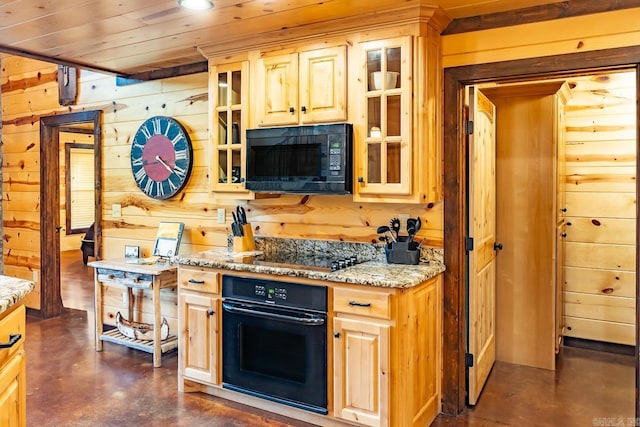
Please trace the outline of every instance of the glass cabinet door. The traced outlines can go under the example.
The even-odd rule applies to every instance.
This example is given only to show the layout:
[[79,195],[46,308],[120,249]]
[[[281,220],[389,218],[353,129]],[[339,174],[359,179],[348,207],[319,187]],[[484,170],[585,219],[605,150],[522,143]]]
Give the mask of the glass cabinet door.
[[212,168],[210,172],[213,192],[244,192],[245,160],[244,152],[246,123],[247,117],[246,111],[248,62],[234,64],[222,65],[211,67],[211,75],[212,83],[210,87],[212,102],[212,120],[210,134],[213,154]]
[[358,170],[359,193],[384,194],[409,194],[411,190],[411,81],[411,44],[410,37],[374,42],[363,43],[366,78],[365,87],[365,122],[364,149],[359,153],[365,153]]

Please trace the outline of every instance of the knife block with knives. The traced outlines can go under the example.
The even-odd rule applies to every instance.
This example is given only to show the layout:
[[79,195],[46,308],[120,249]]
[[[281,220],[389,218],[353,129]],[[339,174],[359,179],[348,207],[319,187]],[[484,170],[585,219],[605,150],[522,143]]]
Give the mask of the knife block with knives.
[[242,207],[237,207],[236,211],[232,213],[233,221],[231,226],[233,237],[233,251],[238,252],[255,251],[255,243],[251,225],[247,220],[245,209]]

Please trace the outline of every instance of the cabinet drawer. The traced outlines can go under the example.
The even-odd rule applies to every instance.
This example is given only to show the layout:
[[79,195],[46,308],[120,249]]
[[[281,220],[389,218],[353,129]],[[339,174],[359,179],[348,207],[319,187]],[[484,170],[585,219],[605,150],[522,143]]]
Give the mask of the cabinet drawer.
[[25,309],[24,305],[21,305],[3,319],[0,322],[0,344],[7,347],[5,348],[0,348],[0,368],[2,368],[17,351],[22,348],[25,338]]
[[131,287],[142,288],[150,288],[153,284],[153,278],[151,275],[145,274],[100,268],[98,268],[98,281],[109,284],[113,284]]
[[185,289],[203,292],[214,293],[220,293],[220,285],[219,283],[220,273],[203,268],[195,267],[185,267],[179,266],[179,285],[181,289]]
[[385,319],[391,319],[391,307],[392,295],[388,293],[344,288],[336,287],[333,292],[334,311],[338,312],[356,314]]

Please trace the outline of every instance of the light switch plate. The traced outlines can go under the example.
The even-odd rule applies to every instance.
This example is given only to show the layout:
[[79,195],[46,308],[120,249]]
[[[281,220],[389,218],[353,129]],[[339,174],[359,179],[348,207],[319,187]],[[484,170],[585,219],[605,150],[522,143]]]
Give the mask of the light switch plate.
[[225,224],[226,215],[225,210],[224,208],[218,208],[217,211],[217,223],[220,224]]

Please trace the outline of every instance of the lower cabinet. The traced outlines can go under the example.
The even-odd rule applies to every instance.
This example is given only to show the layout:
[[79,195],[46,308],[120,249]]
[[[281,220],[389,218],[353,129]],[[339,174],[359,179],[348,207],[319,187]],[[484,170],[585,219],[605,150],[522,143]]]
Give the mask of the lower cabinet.
[[184,380],[192,380],[205,385],[215,385],[220,383],[220,306],[221,300],[218,274],[201,268],[185,268],[181,267],[178,274],[179,286],[179,382],[179,390],[184,392]]
[[[318,282],[318,285],[329,286],[328,343],[327,367],[329,415],[322,415],[242,394],[221,387],[222,365],[221,355],[222,317],[221,277],[232,273],[225,271],[181,265],[178,270],[179,330],[179,362],[178,385],[180,391],[201,391],[319,425],[414,426],[428,426],[440,411],[442,352],[441,333],[442,275],[437,276],[421,284],[404,289],[398,289],[327,282]],[[255,277],[279,281],[279,276],[256,275]],[[295,281],[290,277],[282,277],[282,281]]]
[[391,289],[364,287],[334,287],[333,355],[334,417],[369,426],[420,426],[429,425],[440,411],[441,381],[441,333],[442,277],[438,276],[420,285],[405,289]]
[[0,349],[0,425],[10,427],[26,426],[26,376],[24,344],[25,334],[25,306],[20,306],[0,320],[0,343],[8,347]]

